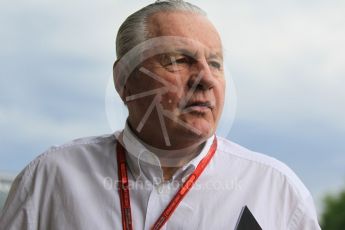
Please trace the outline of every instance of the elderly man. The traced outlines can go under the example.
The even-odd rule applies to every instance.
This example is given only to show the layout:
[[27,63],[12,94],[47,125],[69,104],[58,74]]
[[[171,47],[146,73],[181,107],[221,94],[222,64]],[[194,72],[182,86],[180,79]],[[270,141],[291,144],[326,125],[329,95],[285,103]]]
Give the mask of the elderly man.
[[217,31],[201,9],[189,3],[171,0],[158,2],[149,5],[129,16],[119,29],[116,42],[118,58],[114,65],[114,75],[115,87],[130,112],[124,129],[111,135],[79,139],[59,147],[53,147],[28,165],[15,180],[0,219],[1,229],[225,229],[319,229],[311,195],[298,178],[288,167],[276,160],[261,154],[253,152],[214,134],[221,114],[224,101],[225,83],[221,40]]

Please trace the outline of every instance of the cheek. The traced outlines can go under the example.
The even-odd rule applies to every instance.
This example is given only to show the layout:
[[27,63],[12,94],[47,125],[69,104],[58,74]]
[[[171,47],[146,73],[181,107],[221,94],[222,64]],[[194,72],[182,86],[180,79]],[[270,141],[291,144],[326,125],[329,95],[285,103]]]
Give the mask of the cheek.
[[217,105],[217,111],[219,117],[221,113],[224,105],[225,95],[225,82],[222,82],[219,86],[215,92],[216,101]]
[[221,108],[223,107],[225,98],[225,92],[223,89],[217,96],[218,103]]
[[180,92],[169,92],[163,95],[162,96],[161,104],[165,110],[173,111],[178,108],[180,102],[182,98],[182,93]]
[[225,97],[226,83],[224,79],[223,78],[221,82],[220,80],[218,91],[217,92],[219,96],[218,97],[220,98],[218,98],[223,104]]

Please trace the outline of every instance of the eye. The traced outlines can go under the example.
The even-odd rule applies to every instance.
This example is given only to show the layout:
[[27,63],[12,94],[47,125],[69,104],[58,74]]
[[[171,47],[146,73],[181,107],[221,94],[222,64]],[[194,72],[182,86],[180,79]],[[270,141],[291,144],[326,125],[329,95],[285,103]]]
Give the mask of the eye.
[[[176,64],[187,64],[185,63],[189,64],[190,62],[190,60],[186,57],[180,57],[175,60]],[[173,64],[173,63],[174,62],[170,63]]]
[[210,66],[219,70],[222,68],[222,64],[218,61],[210,61],[209,64]]
[[176,64],[177,65],[187,63],[188,61],[186,57],[182,55],[171,55],[165,54],[161,56],[161,61],[160,59],[161,64],[165,67],[171,66]]
[[193,64],[193,59],[187,56],[183,55],[178,55],[180,56],[170,56],[169,58],[169,62],[165,64],[168,65],[173,65],[174,67],[175,63],[177,67],[180,66],[188,66]]
[[180,54],[178,55],[166,55],[162,64],[168,71],[173,72],[187,71],[190,67],[195,61],[194,59],[190,57],[185,55]]

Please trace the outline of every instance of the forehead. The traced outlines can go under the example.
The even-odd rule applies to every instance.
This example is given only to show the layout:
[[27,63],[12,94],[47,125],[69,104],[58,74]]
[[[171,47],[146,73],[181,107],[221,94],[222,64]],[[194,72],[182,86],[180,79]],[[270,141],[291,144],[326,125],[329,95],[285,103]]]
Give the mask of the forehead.
[[186,38],[190,41],[180,45],[185,47],[187,49],[194,50],[200,48],[200,44],[208,53],[213,53],[222,56],[222,49],[221,40],[217,31],[213,25],[205,16],[189,12],[177,11],[169,12],[162,12],[156,13],[150,16],[148,20],[148,28],[150,37],[171,36]]

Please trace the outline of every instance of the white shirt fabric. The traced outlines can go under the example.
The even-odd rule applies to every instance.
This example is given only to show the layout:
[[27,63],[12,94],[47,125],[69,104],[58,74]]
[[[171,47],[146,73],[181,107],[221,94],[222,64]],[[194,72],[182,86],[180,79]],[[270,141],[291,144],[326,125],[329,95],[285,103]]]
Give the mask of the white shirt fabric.
[[[30,163],[17,177],[14,182],[0,217],[0,229],[31,229],[92,230],[96,229],[109,230],[122,230],[120,201],[116,185],[118,180],[116,154],[116,140],[120,135],[120,131],[115,134],[79,139],[59,147],[53,147]],[[242,208],[246,205],[264,230],[309,230],[320,229],[317,219],[311,195],[295,174],[284,164],[270,157],[246,149],[221,137],[217,137],[218,143],[216,153],[195,184],[179,205],[163,228],[167,230],[188,229],[235,229]],[[199,155],[177,171],[170,182],[161,182],[163,174],[158,159],[143,146],[126,126],[123,133],[123,143],[130,154],[126,153],[130,188],[130,198],[134,229],[150,229],[175,194],[181,184],[193,171],[201,160],[207,153],[214,137],[208,139]]]

